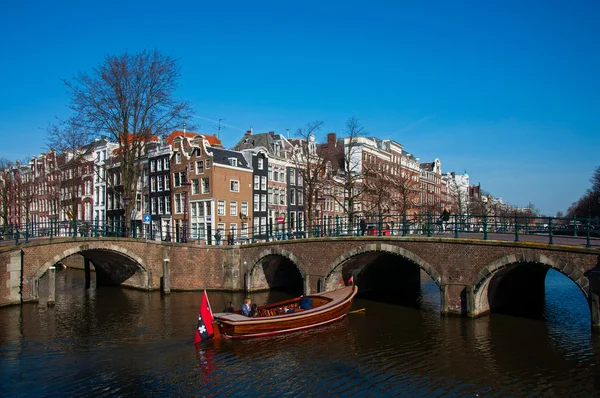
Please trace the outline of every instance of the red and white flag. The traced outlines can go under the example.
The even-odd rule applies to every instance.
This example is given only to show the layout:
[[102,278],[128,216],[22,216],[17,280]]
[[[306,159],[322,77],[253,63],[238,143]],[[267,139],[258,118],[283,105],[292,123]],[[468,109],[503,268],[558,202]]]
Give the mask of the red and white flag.
[[202,341],[207,340],[214,337],[213,323],[213,315],[209,303],[207,294],[205,290],[202,298],[199,313],[196,331],[195,332],[194,344],[198,343]]

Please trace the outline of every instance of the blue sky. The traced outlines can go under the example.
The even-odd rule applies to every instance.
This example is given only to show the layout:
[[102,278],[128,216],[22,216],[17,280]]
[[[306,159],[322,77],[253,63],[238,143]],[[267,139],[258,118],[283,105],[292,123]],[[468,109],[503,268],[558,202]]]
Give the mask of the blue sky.
[[600,1],[399,2],[308,1],[296,2],[194,2],[64,1],[52,2],[3,0],[0,15],[0,39],[2,88],[0,98],[0,156],[12,161],[45,151],[45,127],[57,116],[68,116],[68,95],[61,78],[70,79],[79,71],[89,72],[108,55],[154,48],[179,60],[182,70],[178,95],[190,101],[195,109],[198,132],[213,133],[218,119],[226,125],[220,136],[227,147],[233,145],[250,125],[257,131],[294,132],[311,120],[325,121],[323,135],[332,130],[343,135],[345,120],[354,115],[371,135],[396,140],[423,161],[441,158],[443,171],[469,172],[471,182],[515,205],[526,205],[531,201],[549,216],[565,209],[585,192],[593,169],[599,165],[600,131]]

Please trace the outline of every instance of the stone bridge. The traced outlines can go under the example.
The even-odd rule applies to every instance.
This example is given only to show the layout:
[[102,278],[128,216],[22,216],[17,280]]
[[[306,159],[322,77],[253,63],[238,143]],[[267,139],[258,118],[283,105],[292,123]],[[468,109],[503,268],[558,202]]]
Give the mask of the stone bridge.
[[134,288],[150,290],[161,289],[166,293],[175,290],[264,290],[297,283],[305,294],[334,289],[347,283],[351,275],[362,292],[381,291],[400,295],[417,291],[423,278],[428,278],[439,287],[442,313],[472,316],[479,316],[509,302],[526,305],[543,299],[546,272],[552,268],[566,276],[579,287],[589,303],[593,326],[600,326],[600,249],[529,242],[515,242],[467,239],[412,237],[384,237],[347,237],[295,240],[236,246],[208,246],[169,243],[117,238],[68,238],[0,248],[0,306],[39,300],[38,283],[54,265],[73,255],[82,255],[88,281],[90,265],[95,269],[97,285],[118,284]]

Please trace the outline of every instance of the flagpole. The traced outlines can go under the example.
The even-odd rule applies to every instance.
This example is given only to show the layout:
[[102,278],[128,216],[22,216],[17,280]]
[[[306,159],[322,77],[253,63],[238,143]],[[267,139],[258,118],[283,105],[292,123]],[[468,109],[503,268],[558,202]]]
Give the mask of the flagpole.
[[220,339],[221,337],[220,329],[219,328],[216,320],[214,320],[212,309],[212,307],[209,300],[208,295],[206,292],[206,289],[204,289],[204,294],[205,294],[211,315],[212,320],[213,332],[213,339]]

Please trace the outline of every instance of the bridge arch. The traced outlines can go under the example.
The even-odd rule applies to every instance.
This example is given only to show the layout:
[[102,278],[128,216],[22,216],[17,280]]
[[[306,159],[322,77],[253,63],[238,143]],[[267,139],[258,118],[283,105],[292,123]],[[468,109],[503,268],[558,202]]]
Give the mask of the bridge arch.
[[38,269],[35,279],[41,278],[47,271],[50,266],[52,266],[70,256],[76,254],[107,252],[110,253],[114,253],[130,261],[130,264],[138,269],[142,273],[143,288],[147,288],[152,283],[149,280],[148,267],[144,260],[140,256],[129,250],[121,246],[112,243],[108,244],[104,242],[89,242],[72,246],[55,255],[53,258],[47,261]]
[[278,247],[271,247],[260,252],[255,256],[251,258],[249,262],[245,266],[245,271],[247,275],[246,286],[247,290],[253,290],[257,284],[259,289],[264,288],[260,282],[256,279],[265,279],[264,275],[257,275],[257,270],[262,267],[264,260],[270,257],[277,256],[285,258],[295,266],[299,273],[303,282],[303,290],[305,294],[307,291],[307,286],[308,281],[307,276],[307,268],[299,257],[298,257],[291,251]]
[[327,274],[325,278],[325,290],[335,290],[343,281],[341,277],[341,266],[349,259],[364,253],[379,252],[395,255],[409,260],[418,266],[431,277],[440,290],[442,289],[442,283],[441,276],[433,266],[414,253],[401,247],[386,243],[378,243],[374,244],[365,244],[348,251],[338,257],[330,263],[327,270]]
[[555,270],[564,275],[576,284],[585,296],[586,300],[590,301],[589,286],[589,280],[583,273],[564,261],[559,260],[555,258],[541,253],[534,252],[525,254],[512,254],[503,256],[495,260],[481,269],[473,286],[473,301],[474,307],[470,311],[472,316],[476,316],[490,311],[489,302],[489,291],[490,285],[494,277],[501,271],[512,265],[527,263],[532,264],[539,264]]

